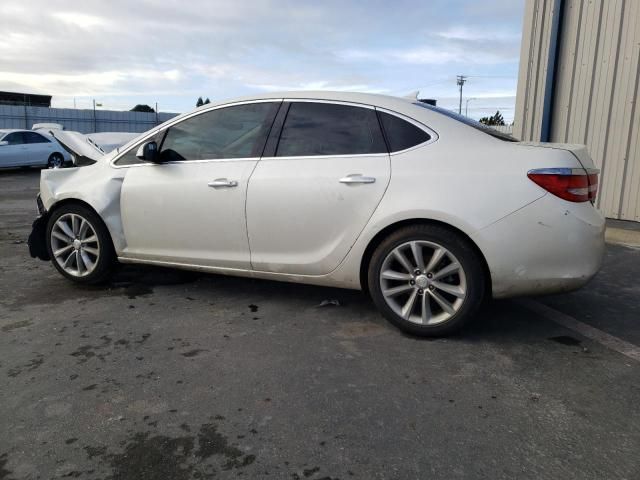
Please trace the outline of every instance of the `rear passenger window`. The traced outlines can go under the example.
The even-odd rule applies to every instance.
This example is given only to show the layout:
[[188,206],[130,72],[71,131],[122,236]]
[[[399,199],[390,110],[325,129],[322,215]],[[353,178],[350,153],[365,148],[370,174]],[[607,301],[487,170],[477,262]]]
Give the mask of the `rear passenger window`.
[[49,143],[49,140],[37,133],[33,132],[25,132],[22,134],[24,134],[28,143]]
[[430,135],[423,130],[408,122],[396,116],[383,112],[379,112],[380,117],[389,145],[391,153],[407,149],[430,140]]
[[375,111],[371,109],[339,104],[304,102],[295,102],[291,105],[283,127],[276,155],[280,157],[287,156],[348,155],[364,154],[387,153],[385,145]]

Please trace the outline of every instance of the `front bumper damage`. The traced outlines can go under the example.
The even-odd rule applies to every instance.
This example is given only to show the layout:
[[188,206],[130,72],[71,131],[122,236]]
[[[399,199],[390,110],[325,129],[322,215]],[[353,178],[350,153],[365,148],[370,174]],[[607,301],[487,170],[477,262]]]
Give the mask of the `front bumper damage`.
[[50,258],[46,244],[46,231],[48,220],[48,213],[44,207],[39,194],[36,201],[37,203],[39,216],[34,221],[32,225],[32,230],[28,238],[28,242],[29,252],[32,258],[38,258],[47,262]]

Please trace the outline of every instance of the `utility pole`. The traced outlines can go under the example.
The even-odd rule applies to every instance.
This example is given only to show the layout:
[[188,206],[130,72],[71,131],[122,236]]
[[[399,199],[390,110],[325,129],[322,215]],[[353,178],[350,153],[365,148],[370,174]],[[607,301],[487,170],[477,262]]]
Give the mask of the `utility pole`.
[[466,81],[466,76],[462,75],[458,75],[457,78],[457,85],[460,87],[459,92],[460,90],[459,105],[459,113],[461,116],[462,108],[462,96],[463,86]]

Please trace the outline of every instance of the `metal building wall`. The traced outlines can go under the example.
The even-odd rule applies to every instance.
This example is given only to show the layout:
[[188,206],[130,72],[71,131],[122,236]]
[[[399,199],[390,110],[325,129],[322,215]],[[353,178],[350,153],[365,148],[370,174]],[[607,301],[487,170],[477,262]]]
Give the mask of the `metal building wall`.
[[65,109],[40,107],[0,105],[0,128],[8,128],[31,129],[34,123],[58,123],[64,125],[67,130],[77,131],[81,133],[106,132],[143,132],[177,115],[173,113],[159,112],[156,119],[156,113],[100,110],[95,111],[95,122],[93,110]]
[[[640,109],[638,105],[640,74],[640,0],[527,0],[524,23],[514,131],[514,135],[524,140],[540,140],[542,136],[545,111],[542,99],[550,88],[551,101],[547,116],[550,123],[549,141],[586,144],[595,162],[602,171],[598,206],[608,217],[640,221]],[[558,12],[560,22],[555,51],[551,25],[554,9]],[[555,75],[548,75],[550,66],[548,59],[555,52]]]

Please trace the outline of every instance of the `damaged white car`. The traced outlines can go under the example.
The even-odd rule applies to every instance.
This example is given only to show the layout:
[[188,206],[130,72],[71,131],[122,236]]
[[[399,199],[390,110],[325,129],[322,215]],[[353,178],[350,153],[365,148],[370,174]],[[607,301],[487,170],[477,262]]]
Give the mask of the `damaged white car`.
[[96,162],[85,167],[42,171],[37,219],[29,242],[32,256],[51,261],[60,274],[75,282],[94,283],[107,279],[116,262],[150,264],[243,276],[366,290],[384,316],[401,329],[417,335],[444,335],[458,330],[473,317],[485,299],[568,291],[581,287],[599,271],[604,249],[604,218],[593,206],[599,173],[583,146],[522,143],[451,112],[410,100],[380,95],[322,92],[295,92],[244,98],[203,107],[173,119],[108,154],[78,152]]

